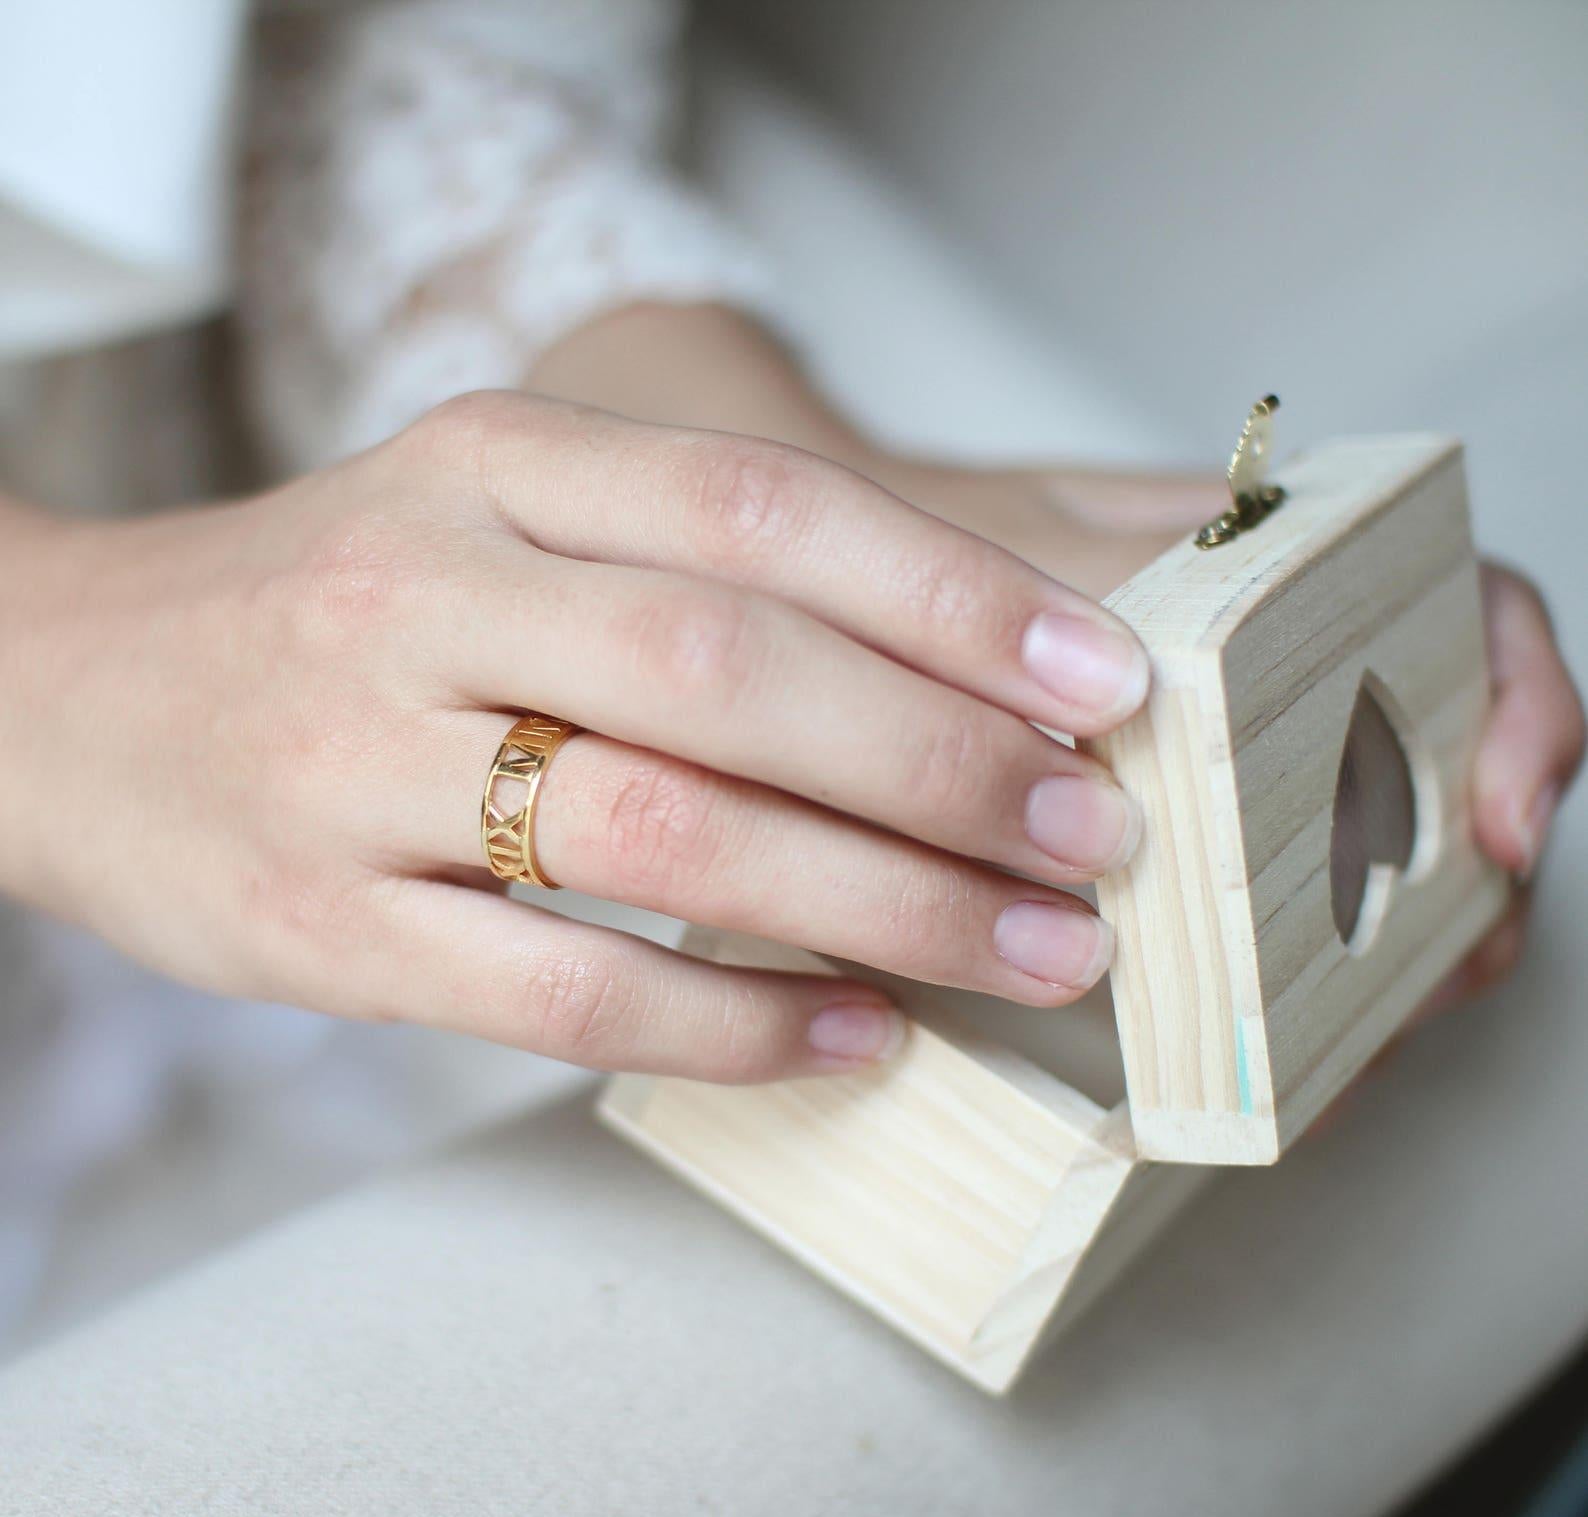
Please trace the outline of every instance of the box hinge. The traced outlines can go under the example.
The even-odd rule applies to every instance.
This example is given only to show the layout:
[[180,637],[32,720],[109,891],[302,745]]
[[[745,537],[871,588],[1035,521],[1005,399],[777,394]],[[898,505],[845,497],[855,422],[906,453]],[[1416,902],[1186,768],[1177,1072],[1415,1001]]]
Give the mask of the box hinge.
[[1270,394],[1259,400],[1248,415],[1227,470],[1232,503],[1220,516],[1200,529],[1195,538],[1198,549],[1210,549],[1256,527],[1285,500],[1283,487],[1269,483],[1265,477],[1271,438],[1271,419],[1279,404],[1278,396]]

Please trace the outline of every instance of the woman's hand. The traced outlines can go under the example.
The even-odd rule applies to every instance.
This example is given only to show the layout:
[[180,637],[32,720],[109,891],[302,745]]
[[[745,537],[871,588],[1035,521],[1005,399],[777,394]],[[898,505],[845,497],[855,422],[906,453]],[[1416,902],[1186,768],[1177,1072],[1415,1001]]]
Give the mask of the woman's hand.
[[[1413,1025],[1497,984],[1517,967],[1525,945],[1533,881],[1560,803],[1582,766],[1585,746],[1585,712],[1541,596],[1534,584],[1511,569],[1486,561],[1480,574],[1494,701],[1474,765],[1472,788],[1473,824],[1479,845],[1516,880],[1511,909],[1426,1004]],[[1066,582],[1100,598],[1226,504],[1228,486],[1219,478],[1074,469],[973,470],[881,457],[867,470],[917,503],[1049,569],[1062,561]]]
[[[1538,589],[1514,570],[1486,561],[1480,573],[1494,701],[1474,765],[1472,788],[1473,826],[1481,848],[1515,879],[1511,908],[1413,1018],[1413,1026],[1499,984],[1518,966],[1525,946],[1534,879],[1558,806],[1582,767],[1585,747],[1584,709]],[[1069,469],[970,470],[881,457],[868,470],[925,507],[1047,568],[1063,561],[1066,582],[1100,598],[1197,525],[1217,514],[1227,500],[1227,486],[1219,478]]]
[[1472,786],[1473,823],[1479,844],[1516,882],[1511,909],[1432,998],[1424,1014],[1431,1014],[1496,985],[1518,965],[1525,943],[1534,880],[1561,800],[1581,769],[1586,744],[1583,703],[1560,651],[1546,607],[1536,587],[1514,571],[1494,563],[1482,565],[1482,586],[1493,703],[1474,766]]
[[[1088,595],[1101,597],[1228,504],[1227,484],[1215,475],[1078,468],[966,468],[898,455],[869,441],[824,399],[785,350],[746,318],[719,308],[639,305],[599,318],[566,338],[536,366],[536,386],[658,420],[687,421],[783,438],[844,462],[926,511],[1009,550]],[[1474,775],[1474,824],[1482,846],[1518,879],[1516,906],[1430,1004],[1436,1008],[1485,987],[1514,967],[1523,945],[1531,880],[1557,803],[1581,764],[1583,711],[1537,591],[1509,570],[1487,565],[1483,581],[1495,702]]]
[[167,972],[233,993],[278,998],[354,1017],[399,1018],[467,1031],[581,1063],[736,1081],[855,1067],[890,1051],[902,1024],[878,992],[853,982],[718,968],[504,899],[480,857],[480,792],[514,712],[538,710],[587,727],[554,757],[541,790],[536,837],[542,866],[558,882],[618,901],[791,941],[909,975],[1054,1007],[1077,997],[1108,965],[1111,938],[1091,908],[1053,886],[1085,880],[1124,860],[1137,834],[1136,810],[1103,769],[1028,724],[1096,734],[1124,720],[1144,697],[1147,663],[1130,632],[1094,604],[1000,549],[914,509],[845,468],[778,444],[642,425],[569,405],[489,393],[447,404],[389,444],[253,501],[110,526],[57,525],[11,513],[0,575],[0,885],[96,929]]

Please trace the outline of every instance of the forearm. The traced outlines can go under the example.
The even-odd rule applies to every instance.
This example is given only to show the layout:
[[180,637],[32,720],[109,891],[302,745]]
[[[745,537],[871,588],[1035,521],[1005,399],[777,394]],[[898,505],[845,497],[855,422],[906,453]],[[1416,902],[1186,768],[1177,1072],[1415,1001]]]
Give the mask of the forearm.
[[[756,436],[789,443],[852,468],[932,513],[995,536],[1008,533],[1021,506],[1034,504],[1028,471],[956,470],[897,455],[862,433],[823,396],[794,353],[749,314],[719,305],[674,305],[646,302],[608,312],[567,334],[530,367],[526,384],[534,391],[610,410],[638,420]],[[1048,526],[1065,531],[1047,512]]]
[[789,443],[864,471],[881,453],[818,392],[792,352],[749,315],[721,305],[642,302],[603,314],[563,337],[534,362],[527,379],[532,390],[610,410],[639,420],[758,436]]
[[[290,474],[360,451],[461,389],[525,387],[645,420],[774,438],[848,465],[916,505],[1006,546],[1097,595],[1203,515],[1205,486],[1044,469],[963,470],[900,455],[869,438],[819,393],[794,357],[755,316],[776,306],[773,277],[727,217],[670,169],[664,103],[675,96],[661,38],[636,12],[593,49],[561,45],[561,28],[515,28],[494,6],[431,2],[409,7],[395,30],[381,8],[327,9],[262,47],[251,130],[254,163],[239,236],[239,317],[265,455]],[[429,219],[416,237],[412,205],[393,184],[453,185],[470,214]],[[1131,517],[1131,493],[1148,496],[1151,527]]]
[[1129,473],[1094,469],[957,467],[893,452],[861,433],[822,395],[793,353],[750,316],[723,306],[639,303],[601,315],[565,336],[529,368],[526,383],[533,390],[619,412],[636,419],[772,438],[841,462],[930,513],[996,542],[1089,594],[1101,596],[1223,504],[1222,486],[1209,476]]

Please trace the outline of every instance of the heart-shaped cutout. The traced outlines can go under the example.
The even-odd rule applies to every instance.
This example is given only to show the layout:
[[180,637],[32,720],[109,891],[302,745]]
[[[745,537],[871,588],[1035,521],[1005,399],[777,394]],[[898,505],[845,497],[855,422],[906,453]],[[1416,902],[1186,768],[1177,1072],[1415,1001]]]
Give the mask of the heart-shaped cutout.
[[1346,734],[1334,802],[1330,858],[1331,899],[1335,924],[1340,937],[1352,953],[1364,952],[1376,934],[1396,884],[1411,862],[1417,835],[1417,801],[1412,769],[1405,747],[1375,689],[1379,682],[1370,674],[1363,677]]

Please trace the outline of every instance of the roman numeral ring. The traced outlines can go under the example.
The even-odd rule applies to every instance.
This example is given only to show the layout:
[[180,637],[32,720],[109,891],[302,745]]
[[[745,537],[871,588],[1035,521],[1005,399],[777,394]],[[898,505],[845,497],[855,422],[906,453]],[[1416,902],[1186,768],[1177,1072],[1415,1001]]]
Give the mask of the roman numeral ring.
[[482,844],[488,866],[497,878],[553,889],[560,888],[540,870],[535,850],[534,818],[541,782],[555,751],[580,729],[555,718],[531,713],[515,722],[497,751],[485,789],[481,817]]

